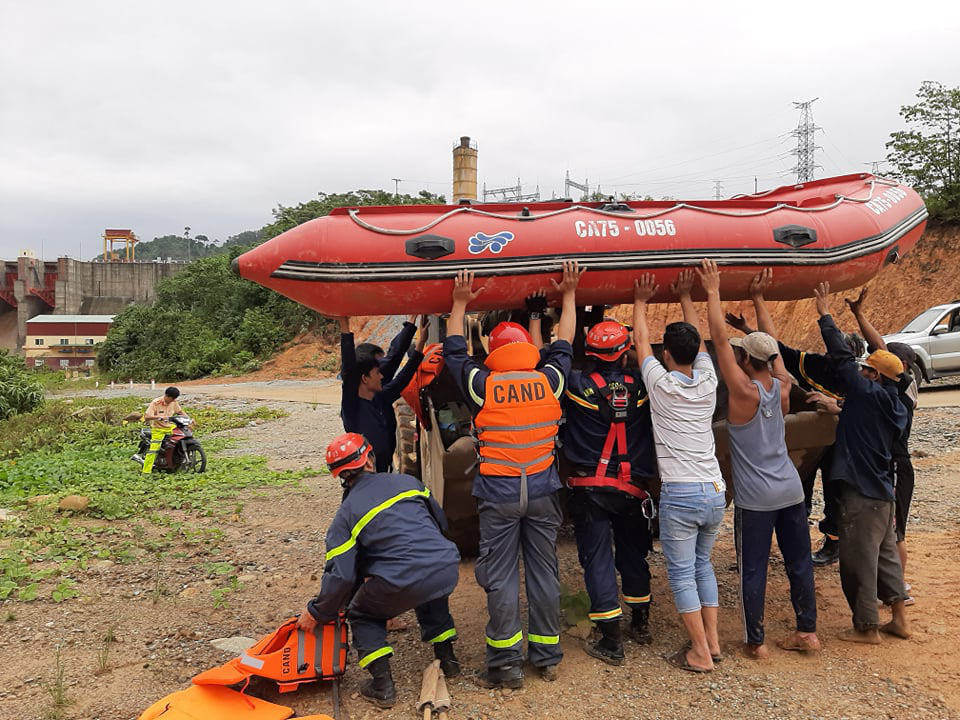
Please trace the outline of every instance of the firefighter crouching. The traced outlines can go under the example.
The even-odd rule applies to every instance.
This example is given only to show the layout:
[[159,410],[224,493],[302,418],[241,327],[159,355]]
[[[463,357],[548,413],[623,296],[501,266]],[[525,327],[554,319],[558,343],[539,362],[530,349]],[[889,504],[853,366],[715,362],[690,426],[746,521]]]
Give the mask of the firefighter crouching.
[[562,282],[551,281],[555,292],[562,294],[562,314],[557,327],[557,337],[539,368],[540,356],[527,331],[515,323],[500,323],[490,334],[490,352],[483,366],[468,356],[462,330],[466,307],[484,288],[473,289],[473,274],[462,270],[455,281],[444,349],[445,363],[473,413],[478,436],[479,466],[472,492],[477,497],[480,526],[480,548],[475,571],[478,582],[487,594],[489,621],[486,628],[486,670],[477,678],[483,687],[520,688],[523,682],[523,634],[520,613],[520,557],[522,552],[529,612],[528,658],[545,680],[555,680],[562,653],[560,646],[559,589],[556,538],[562,515],[557,492],[562,485],[554,462],[556,433],[561,417],[560,399],[570,367],[575,323],[575,291],[581,274],[575,263],[565,262]]
[[626,369],[627,352],[632,346],[628,328],[618,322],[606,320],[593,326],[587,334],[585,353],[596,361],[593,368],[570,373],[564,400],[567,420],[561,431],[563,453],[570,467],[569,513],[573,519],[577,549],[591,603],[589,617],[596,625],[602,637],[584,646],[587,653],[611,665],[622,665],[625,660],[621,624],[622,613],[616,575],[619,570],[625,602],[633,611],[628,635],[641,645],[653,642],[649,629],[650,571],[646,558],[652,544],[648,518],[653,515],[653,505],[644,488],[655,467],[650,414],[646,393],[639,370]]
[[457,633],[447,602],[458,581],[459,552],[442,534],[447,524],[441,509],[421,482],[409,475],[375,472],[375,457],[369,444],[361,434],[347,433],[334,440],[327,448],[326,461],[334,477],[339,477],[345,494],[326,536],[327,553],[320,594],[309,602],[297,625],[309,632],[317,623],[334,620],[345,607],[360,665],[373,676],[361,684],[361,696],[380,707],[392,707],[397,699],[388,659],[394,652],[387,644],[386,620],[414,608],[424,642],[430,642],[447,678],[457,675],[460,669],[451,644]]

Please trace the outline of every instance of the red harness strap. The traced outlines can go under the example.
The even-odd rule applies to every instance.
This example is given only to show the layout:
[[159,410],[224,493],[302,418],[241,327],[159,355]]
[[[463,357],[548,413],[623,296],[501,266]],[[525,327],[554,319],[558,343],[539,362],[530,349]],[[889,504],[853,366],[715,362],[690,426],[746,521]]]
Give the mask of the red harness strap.
[[[611,423],[595,473],[594,477],[571,477],[568,482],[571,486],[594,487],[608,487],[625,493],[643,500],[649,497],[645,491],[631,482],[631,466],[629,460],[626,433],[626,419],[632,397],[629,392],[623,397],[600,393],[609,404],[612,414]],[[616,448],[619,464],[619,470],[616,477],[608,476],[609,465]],[[608,385],[599,373],[594,373],[589,376],[601,391]],[[628,375],[624,375],[624,383],[633,384],[633,378]]]

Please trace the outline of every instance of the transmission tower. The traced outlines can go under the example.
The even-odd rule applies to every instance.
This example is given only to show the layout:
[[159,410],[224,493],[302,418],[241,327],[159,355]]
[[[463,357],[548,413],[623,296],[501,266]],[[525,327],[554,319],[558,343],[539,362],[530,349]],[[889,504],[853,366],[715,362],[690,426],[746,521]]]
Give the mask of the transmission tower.
[[588,198],[590,195],[589,182],[586,178],[583,184],[571,180],[569,176],[569,171],[566,171],[565,182],[565,188],[564,193],[565,197],[572,197],[570,190],[572,188],[580,190],[583,193],[582,198]]
[[483,189],[483,199],[486,203],[489,199],[500,200],[507,202],[540,201],[540,196],[539,186],[537,186],[535,192],[523,194],[522,189],[522,184],[519,176],[515,186],[488,189],[484,182]]
[[714,180],[714,199],[718,201],[722,199],[723,195],[723,188],[721,180]]
[[871,173],[876,176],[880,176],[880,165],[886,162],[884,159],[879,161],[872,161],[863,164],[871,165]]
[[797,148],[791,153],[797,156],[797,165],[793,170],[796,174],[798,183],[813,181],[815,168],[821,167],[815,163],[815,151],[822,148],[815,145],[815,131],[822,129],[814,124],[811,106],[818,98],[812,100],[804,102],[794,102],[795,107],[801,111],[801,117],[798,127],[791,134],[797,138]]

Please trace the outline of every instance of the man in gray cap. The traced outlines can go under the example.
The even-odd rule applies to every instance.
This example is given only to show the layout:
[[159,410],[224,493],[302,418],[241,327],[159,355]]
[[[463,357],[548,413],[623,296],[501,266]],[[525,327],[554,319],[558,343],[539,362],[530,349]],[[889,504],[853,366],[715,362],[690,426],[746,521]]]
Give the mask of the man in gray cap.
[[[708,319],[718,363],[729,392],[728,427],[735,502],[735,541],[740,573],[740,595],[744,625],[744,651],[749,658],[762,659],[768,657],[763,624],[767,572],[772,536],[775,531],[789,580],[791,599],[796,615],[796,632],[776,644],[783,649],[797,651],[815,651],[821,648],[816,633],[816,600],[807,516],[802,485],[796,469],[789,458],[785,441],[784,415],[788,412],[791,381],[780,355],[777,340],[765,332],[753,332],[742,338],[728,338],[720,301],[720,275],[714,260],[703,260],[699,274],[708,299]],[[761,291],[771,282],[771,273],[762,273],[754,278],[750,289]]]

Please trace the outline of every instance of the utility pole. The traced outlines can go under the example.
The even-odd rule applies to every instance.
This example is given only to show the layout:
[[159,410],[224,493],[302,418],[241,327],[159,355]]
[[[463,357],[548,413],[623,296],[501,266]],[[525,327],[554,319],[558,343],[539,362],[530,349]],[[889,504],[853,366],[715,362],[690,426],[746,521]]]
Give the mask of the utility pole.
[[186,241],[187,259],[188,264],[191,260],[191,243],[189,235],[191,229],[188,225],[184,229],[184,233]]
[[395,184],[395,198],[398,198],[399,193],[398,192],[399,183],[403,180],[399,178],[392,178]]
[[820,148],[815,145],[815,132],[821,129],[814,124],[811,106],[818,98],[804,102],[794,102],[795,107],[801,111],[801,118],[797,128],[791,134],[797,138],[797,148],[791,153],[797,156],[797,165],[793,170],[797,173],[797,183],[803,183],[814,180],[814,170],[822,166],[817,165],[815,159],[815,151]]
[[723,189],[721,180],[714,180],[714,199],[718,201],[722,199]]
[[755,184],[754,190],[754,194],[758,194],[758,178],[759,177],[755,176],[754,181],[754,186]]

